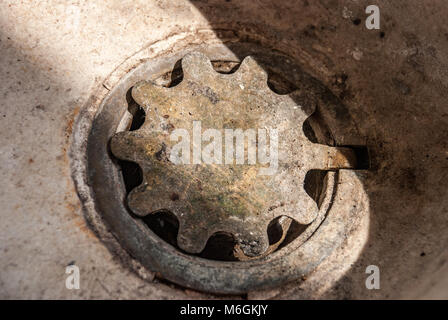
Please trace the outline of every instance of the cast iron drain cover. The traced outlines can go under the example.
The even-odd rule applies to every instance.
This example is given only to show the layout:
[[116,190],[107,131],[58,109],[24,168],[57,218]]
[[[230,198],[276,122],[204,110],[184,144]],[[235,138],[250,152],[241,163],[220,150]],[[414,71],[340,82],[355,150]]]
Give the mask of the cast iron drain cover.
[[314,112],[315,102],[300,94],[278,95],[267,87],[267,73],[250,57],[246,57],[237,71],[231,74],[220,74],[214,70],[208,58],[200,53],[190,53],[182,59],[183,81],[173,88],[162,87],[147,81],[136,84],[132,90],[132,98],[146,110],[146,122],[136,131],[119,132],[111,138],[111,151],[117,158],[138,163],[143,171],[143,183],[128,194],[128,204],[133,213],[142,216],[166,210],[174,213],[179,222],[177,245],[188,253],[200,253],[211,236],[219,231],[233,235],[246,256],[256,256],[265,252],[269,246],[267,231],[270,222],[279,216],[288,216],[303,225],[308,225],[318,217],[317,203],[304,191],[305,174],[312,169],[328,170],[354,167],[356,158],[352,149],[330,147],[310,142],[302,130],[303,122]]

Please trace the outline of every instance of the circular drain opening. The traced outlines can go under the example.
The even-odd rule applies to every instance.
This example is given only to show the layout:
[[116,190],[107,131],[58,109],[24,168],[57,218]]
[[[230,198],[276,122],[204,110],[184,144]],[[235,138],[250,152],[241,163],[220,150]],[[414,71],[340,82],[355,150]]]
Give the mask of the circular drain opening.
[[[139,218],[129,210],[127,198],[129,192],[141,183],[141,177],[145,175],[133,162],[114,159],[109,149],[111,138],[118,132],[134,132],[149,118],[144,109],[132,101],[130,91],[140,80],[149,80],[158,85],[181,84],[183,80],[178,68],[179,61],[191,51],[199,50],[214,63],[215,68],[227,68],[226,73],[234,71],[246,56],[255,56],[258,64],[265,70],[270,70],[269,88],[284,94],[295,88],[304,92],[316,101],[317,110],[300,128],[309,141],[333,146],[331,130],[327,129],[320,110],[327,103],[340,103],[324,86],[304,72],[290,57],[257,44],[233,42],[226,45],[191,46],[187,49],[170,50],[145,61],[138,57],[132,58],[134,62],[126,64],[131,71],[117,76],[115,84],[100,100],[92,99],[77,123],[72,150],[74,177],[78,191],[86,209],[86,217],[107,244],[118,250],[116,243],[147,269],[168,280],[184,286],[208,292],[237,294],[259,289],[277,286],[306,275],[313,270],[336,248],[340,245],[358,213],[361,185],[351,170],[308,170],[301,187],[307,196],[316,200],[320,205],[317,217],[305,228],[289,219],[280,216],[270,220],[265,229],[270,231],[269,243],[279,243],[273,251],[265,250],[266,255],[238,256],[228,232],[215,232],[203,250],[196,255],[176,248],[175,234],[179,222],[165,210]],[[180,193],[175,192],[167,194],[175,202]],[[336,210],[337,215],[330,213]],[[341,104],[337,108],[345,108]]]

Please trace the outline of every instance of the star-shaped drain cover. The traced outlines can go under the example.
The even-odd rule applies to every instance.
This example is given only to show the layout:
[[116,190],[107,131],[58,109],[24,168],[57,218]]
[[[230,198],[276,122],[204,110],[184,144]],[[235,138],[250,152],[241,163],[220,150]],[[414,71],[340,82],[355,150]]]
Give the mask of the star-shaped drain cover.
[[178,246],[187,252],[198,253],[203,250],[210,236],[217,232],[231,233],[247,256],[261,255],[269,246],[267,231],[268,224],[276,217],[286,215],[301,224],[310,224],[318,214],[317,203],[304,191],[304,179],[307,172],[312,169],[328,170],[354,167],[356,159],[352,149],[326,146],[310,142],[303,133],[303,123],[314,111],[315,101],[296,92],[286,95],[279,95],[270,90],[267,84],[267,74],[251,56],[245,58],[237,71],[231,74],[222,74],[215,71],[209,59],[201,53],[195,52],[187,55],[182,59],[183,79],[179,85],[171,88],[160,87],[148,81],[139,82],[132,89],[132,98],[146,110],[146,120],[138,130],[115,133],[111,140],[111,151],[117,158],[138,163],[143,172],[143,182],[129,193],[127,200],[129,208],[139,217],[162,211],[171,211],[179,220]]

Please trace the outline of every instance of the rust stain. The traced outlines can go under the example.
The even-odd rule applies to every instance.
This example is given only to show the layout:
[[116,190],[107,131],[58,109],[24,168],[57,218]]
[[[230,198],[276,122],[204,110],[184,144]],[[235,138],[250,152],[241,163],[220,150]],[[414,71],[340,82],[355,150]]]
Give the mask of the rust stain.
[[70,116],[65,128],[66,137],[71,135],[73,130],[73,125],[76,118],[79,113],[80,109],[80,107],[78,106],[76,106]]
[[64,198],[66,202],[65,203],[65,207],[70,213],[73,217],[73,225],[90,239],[97,239],[94,233],[89,227],[82,213],[82,209],[81,204],[76,194],[75,186],[70,176],[69,163],[69,154],[68,156],[70,142],[70,138],[73,131],[73,126],[75,122],[76,118],[80,111],[80,106],[75,106],[73,110],[69,116],[67,122],[63,129],[63,133],[65,138],[65,142],[62,147],[62,154],[56,158],[57,160],[62,162],[66,178],[66,193]]
[[[82,232],[84,234],[90,239],[97,239],[96,235],[93,232],[89,227],[83,217],[77,215],[73,221],[76,228]],[[66,206],[69,207],[70,207],[70,205]]]

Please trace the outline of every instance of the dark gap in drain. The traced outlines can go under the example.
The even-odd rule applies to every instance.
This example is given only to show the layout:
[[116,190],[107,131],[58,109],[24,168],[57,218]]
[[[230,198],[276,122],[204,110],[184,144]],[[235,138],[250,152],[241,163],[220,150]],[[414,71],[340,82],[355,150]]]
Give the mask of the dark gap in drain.
[[199,255],[200,257],[211,260],[228,261],[237,261],[239,260],[235,255],[234,249],[236,245],[236,241],[232,235],[224,232],[217,232],[211,236],[208,240],[206,245],[203,251]]
[[157,235],[165,241],[177,248],[177,236],[179,227],[179,223],[177,217],[172,213],[168,211],[163,210],[158,212],[152,213],[142,218],[143,222]]
[[275,244],[276,243],[281,240],[281,239],[283,235],[283,228],[279,221],[281,217],[281,216],[272,220],[269,224],[267,230],[269,241],[269,245]]
[[[117,162],[121,169],[126,191],[128,193],[133,189],[141,184],[143,180],[143,174],[141,169],[139,165],[133,162],[122,160],[117,159]],[[144,110],[133,99],[131,94],[132,88],[130,88],[126,93],[126,100],[128,104],[128,110],[132,115],[133,118],[128,130],[131,131],[136,130],[141,127],[145,120],[146,115]]]
[[327,171],[321,170],[311,170],[306,173],[304,184],[304,188],[308,195],[316,202],[319,207],[320,205],[319,201],[325,185],[324,181]]
[[127,91],[126,95],[126,99],[128,104],[128,110],[132,115],[132,120],[131,124],[129,128],[129,131],[133,131],[139,129],[143,124],[145,120],[146,114],[143,108],[134,101],[131,94],[132,88],[131,88]]
[[241,63],[240,62],[228,61],[211,61],[212,65],[215,71],[222,74],[231,74],[237,71]]
[[183,79],[183,71],[181,65],[181,60],[178,60],[175,64],[170,74],[169,72],[170,81],[168,85],[166,86],[169,88],[173,87],[179,84]]
[[356,168],[353,170],[367,170],[371,168],[371,164],[369,152],[368,148],[365,146],[359,146],[347,145],[343,147],[351,148],[354,152],[356,157]]
[[139,165],[133,162],[121,160],[118,160],[118,163],[121,168],[126,191],[128,193],[133,189],[141,184],[143,180],[143,174],[141,169]]

